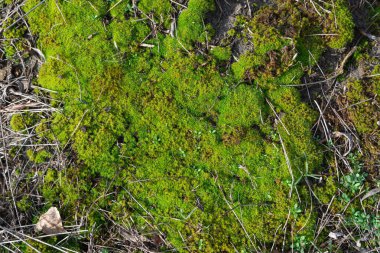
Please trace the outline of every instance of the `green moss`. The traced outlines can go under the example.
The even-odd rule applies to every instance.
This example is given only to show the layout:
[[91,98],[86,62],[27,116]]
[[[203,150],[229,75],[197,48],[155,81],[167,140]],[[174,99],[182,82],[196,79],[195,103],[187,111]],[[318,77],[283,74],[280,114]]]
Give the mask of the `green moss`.
[[[248,51],[243,54],[236,63],[233,63],[232,68],[235,77],[239,80],[243,79],[247,80],[257,80],[260,86],[268,87],[269,82],[271,87],[274,84],[290,84],[297,80],[303,75],[305,67],[315,65],[317,60],[323,51],[323,43],[320,38],[303,36],[302,35],[319,29],[311,24],[314,17],[310,17],[309,11],[300,5],[286,1],[276,6],[267,6],[262,8],[257,12],[252,20],[246,20],[242,18],[237,19],[236,26],[243,30],[242,35],[244,40],[250,41],[253,45],[253,50]],[[311,61],[311,53],[316,59]]]
[[377,122],[377,110],[376,105],[379,101],[378,96],[380,93],[379,77],[380,69],[377,65],[373,66],[366,63],[376,60],[374,58],[370,57],[366,49],[369,46],[365,44],[359,49],[358,55],[356,57],[358,67],[360,71],[368,73],[372,77],[367,79],[359,78],[352,78],[346,81],[347,90],[346,94],[347,110],[349,117],[355,125],[357,131],[361,134],[373,134],[379,131],[379,126]]
[[28,196],[24,196],[19,200],[18,200],[16,204],[17,204],[17,208],[20,210],[18,211],[25,212],[27,211],[32,207],[33,203],[29,198]]
[[25,129],[25,123],[24,125],[22,114],[17,114],[13,115],[10,121],[10,125],[12,129],[12,130],[17,131],[21,131]]
[[[89,179],[85,176],[78,178],[79,174],[77,169],[73,168],[68,168],[63,171],[58,171],[54,169],[48,169],[44,177],[44,184],[41,190],[43,196],[46,201],[48,206],[61,204],[62,206],[60,211],[62,216],[70,217],[70,215],[74,212],[80,200],[84,205],[90,205],[91,203],[87,201],[92,201],[95,199],[91,199],[91,191],[86,183],[85,179]],[[86,195],[82,195],[81,192],[85,192],[86,190]],[[89,199],[86,197],[89,196]]]
[[238,79],[244,79],[251,76],[251,75],[255,75],[256,71],[254,70],[264,62],[263,59],[254,55],[245,54],[240,57],[238,61],[232,64],[232,70],[234,74],[234,76]]
[[220,112],[218,124],[222,126],[226,125],[233,127],[239,126],[248,128],[253,126],[259,124],[261,120],[267,116],[267,109],[264,101],[263,94],[259,90],[249,86],[243,84],[238,86],[237,88],[231,91],[231,94],[228,94],[225,99],[221,100],[221,104],[219,108]]
[[214,1],[208,0],[190,0],[188,4],[188,8],[181,13],[178,20],[178,36],[180,40],[189,45],[194,42],[203,42],[206,40],[207,32],[205,29],[205,24],[204,19],[206,14],[214,10],[215,9],[215,5]]
[[347,6],[347,1],[343,0],[333,2],[332,11],[328,17],[328,21],[329,25],[325,27],[324,32],[328,34],[336,34],[330,37],[329,40],[328,45],[333,48],[342,48],[353,39],[354,35],[354,29],[355,25],[353,20],[352,15]]
[[[329,176],[327,176],[322,178],[322,183],[323,181],[324,185],[319,187],[316,187],[315,192],[316,195],[321,204],[326,205],[328,205],[333,197],[336,196],[338,188],[337,181],[338,181],[333,174]],[[339,212],[342,207],[343,209],[343,206],[339,206],[337,207],[334,202],[334,204],[332,207],[332,211],[335,212]]]
[[351,78],[346,81],[346,85],[347,89],[344,97],[342,100],[345,106],[344,108],[351,123],[355,128],[362,140],[361,146],[363,149],[366,158],[364,162],[368,171],[372,173],[376,173],[376,160],[378,160],[378,155],[380,132],[379,120],[380,114],[377,106],[380,102],[379,98],[380,90],[380,76],[379,78],[380,69],[378,66],[374,66],[367,62],[373,62],[378,60],[372,57],[365,47],[359,52],[360,53],[357,64],[359,71],[372,77],[368,78]]
[[110,26],[112,30],[113,40],[117,48],[122,52],[126,52],[132,50],[136,50],[140,43],[142,43],[147,36],[149,35],[150,31],[146,23],[142,22],[138,22],[134,20],[126,20],[124,18],[120,19],[114,19]]
[[166,18],[167,18],[170,13],[172,8],[169,0],[152,0],[154,1],[148,0],[141,0],[138,5],[141,11],[145,12],[147,14],[150,12],[154,12],[157,18],[160,18],[161,15],[161,19]]
[[27,29],[25,26],[21,26],[20,24],[16,22],[19,18],[18,15],[13,15],[15,16],[5,19],[2,23],[1,27],[3,30],[2,35],[4,39],[2,43],[7,58],[10,59],[16,56],[21,55],[25,53],[26,43],[24,36],[27,31]]
[[231,51],[231,49],[227,47],[228,48],[218,46],[213,48],[212,47],[211,53],[217,60],[222,61],[226,61],[230,59],[232,54]]
[[[297,187],[303,200],[309,203],[309,195],[304,185],[293,185],[289,165],[293,168],[294,178],[300,178],[308,165],[310,171],[319,167],[321,156],[311,136],[310,129],[316,117],[312,110],[300,101],[297,89],[280,86],[298,80],[303,73],[302,64],[306,64],[305,56],[296,56],[297,45],[306,53],[308,39],[300,41],[302,25],[296,25],[296,19],[307,25],[308,19],[289,3],[278,10],[267,6],[246,24],[254,30],[253,41],[256,51],[245,54],[232,67],[233,73],[222,76],[219,72],[219,63],[229,60],[231,53],[229,48],[215,47],[211,52],[214,57],[204,56],[191,49],[209,35],[204,19],[206,14],[215,8],[212,0],[190,0],[187,9],[180,14],[178,22],[178,39],[160,33],[150,37],[151,28],[144,16],[128,16],[127,5],[116,6],[111,14],[114,18],[105,30],[103,18],[114,4],[95,0],[92,8],[87,1],[76,0],[59,2],[62,14],[57,11],[55,0],[48,0],[29,15],[32,30],[40,35],[39,45],[48,59],[41,69],[38,81],[43,87],[58,91],[54,98],[63,102],[62,113],[53,113],[49,123],[43,120],[37,132],[60,142],[62,146],[71,145],[79,164],[77,168],[66,168],[62,171],[48,170],[42,192],[48,204],[61,203],[63,213],[70,220],[76,210],[86,209],[89,225],[96,224],[95,240],[107,231],[107,219],[98,209],[106,210],[120,225],[133,219],[135,228],[148,236],[158,229],[167,236],[166,240],[179,250],[186,246],[189,251],[203,250],[207,252],[233,251],[232,244],[239,251],[251,251],[262,243],[272,243],[275,236],[280,243],[284,237],[284,230],[276,230],[287,221],[299,229],[306,223],[309,211],[300,212],[288,219],[289,207],[295,207],[299,201],[296,194],[289,195],[291,188]],[[169,6],[166,2],[159,8],[152,8],[160,2],[139,1],[142,10],[154,12],[154,18],[169,16]],[[32,161],[43,162],[48,156],[43,150],[36,154],[29,150],[28,155]],[[274,27],[264,20],[271,11],[276,14],[279,25]],[[294,26],[296,30],[291,39],[285,38],[286,26]],[[143,41],[152,44],[153,48],[139,47]],[[25,8],[32,8],[38,1],[31,0]],[[252,244],[245,231],[258,241]],[[288,12],[292,14],[289,22],[285,17]],[[148,211],[150,217],[142,218]],[[307,226],[312,228],[314,219]],[[246,83],[238,82],[246,78]]]
[[133,15],[133,6],[131,1],[129,0],[125,0],[127,1],[114,1],[110,7],[109,12],[111,15],[113,17],[120,20],[127,16]]
[[26,154],[30,161],[35,162],[33,163],[39,164],[47,161],[52,155],[48,151],[44,150],[38,151],[36,152],[31,149],[28,149],[26,152]]
[[348,83],[347,88],[348,88],[347,95],[347,99],[349,100],[349,104],[352,105],[348,110],[350,117],[353,121],[355,125],[357,131],[362,134],[367,134],[372,133],[376,129],[378,129],[378,121],[376,115],[376,106],[368,100],[373,96],[377,96],[374,94],[379,94],[378,90],[380,86],[377,81],[372,82],[368,82],[357,80]]
[[20,114],[16,114],[12,115],[10,122],[10,127],[11,125],[12,130],[17,132],[24,131],[29,128],[34,126],[35,125],[39,122],[39,118],[38,114],[32,113],[27,112],[27,113]]

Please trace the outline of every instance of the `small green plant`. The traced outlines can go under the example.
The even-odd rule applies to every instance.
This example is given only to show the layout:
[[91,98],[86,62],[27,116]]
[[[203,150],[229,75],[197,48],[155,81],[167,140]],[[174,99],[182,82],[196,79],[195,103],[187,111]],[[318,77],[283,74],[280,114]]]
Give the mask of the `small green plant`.
[[291,210],[291,213],[294,218],[294,219],[298,219],[296,218],[302,213],[302,209],[297,202],[296,205],[295,203]]
[[379,230],[380,226],[380,217],[376,214],[367,213],[361,210],[352,210],[352,213],[348,220],[347,225],[359,230],[361,234],[366,233],[368,238],[365,242],[369,245],[376,246],[374,247],[379,246],[379,242],[380,234]]
[[362,171],[355,171],[343,177],[342,182],[343,186],[353,194],[357,193],[361,187],[362,187],[366,177],[366,174],[361,172]]
[[362,211],[353,211],[353,213],[351,217],[350,218],[351,223],[356,226],[360,228],[362,230],[370,230],[371,225],[371,216],[368,214]]
[[293,244],[292,245],[293,250],[298,253],[302,253],[307,252],[308,247],[309,243],[306,237],[306,236],[303,235],[299,236],[297,235],[294,240]]
[[354,154],[349,154],[348,159],[352,168],[353,171],[342,178],[342,184],[351,194],[355,194],[356,193],[360,190],[363,185],[367,175],[365,172],[362,172],[362,167],[363,165],[360,160],[358,156]]

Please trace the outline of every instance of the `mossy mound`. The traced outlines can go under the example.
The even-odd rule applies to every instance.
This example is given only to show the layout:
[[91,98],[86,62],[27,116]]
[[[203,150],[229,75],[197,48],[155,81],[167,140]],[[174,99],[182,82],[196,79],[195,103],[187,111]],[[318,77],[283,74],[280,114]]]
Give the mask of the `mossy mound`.
[[[310,214],[309,193],[301,180],[307,166],[310,171],[320,166],[321,156],[309,130],[317,115],[301,101],[298,91],[285,85],[299,81],[308,64],[313,65],[306,52],[312,51],[317,58],[323,50],[323,40],[305,36],[301,31],[306,27],[315,26],[316,15],[308,13],[289,2],[260,9],[252,20],[243,20],[245,39],[253,42],[255,50],[241,56],[226,73],[220,73],[220,65],[228,61],[231,49],[215,48],[208,54],[206,45],[211,28],[203,22],[205,15],[214,10],[213,0],[190,0],[187,8],[178,17],[178,37],[167,36],[165,29],[169,24],[167,15],[178,12],[178,4],[140,1],[138,12],[129,1],[116,2],[72,0],[59,2],[48,0],[27,16],[32,30],[39,35],[39,45],[47,59],[41,70],[38,81],[44,87],[59,92],[51,95],[64,103],[63,112],[54,114],[48,127],[63,146],[72,145],[82,165],[62,172],[49,170],[42,191],[48,205],[60,203],[63,214],[69,220],[77,210],[84,210],[90,226],[96,223],[95,239],[102,237],[107,229],[106,217],[120,224],[133,220],[132,226],[142,233],[161,236],[168,244],[156,244],[158,248],[174,247],[180,251],[251,251],[255,249],[270,247],[274,240],[280,244],[285,237],[290,247],[293,236],[309,235],[315,221]],[[264,21],[265,16],[273,12],[278,22]],[[25,10],[33,8],[39,1],[31,0],[26,3]],[[287,13],[294,19],[281,23]],[[288,29],[294,29],[290,35]]]
[[368,171],[371,173],[374,178],[379,178],[379,173],[376,164],[380,157],[378,151],[380,148],[380,113],[379,109],[380,101],[380,78],[379,55],[377,55],[375,50],[369,50],[374,49],[379,46],[379,42],[373,42],[368,45],[364,43],[356,54],[357,66],[356,72],[357,76],[354,76],[348,79],[345,84],[346,89],[345,93],[340,102],[343,106],[348,119],[358,133],[362,141],[362,146],[364,153],[365,161],[364,161]]

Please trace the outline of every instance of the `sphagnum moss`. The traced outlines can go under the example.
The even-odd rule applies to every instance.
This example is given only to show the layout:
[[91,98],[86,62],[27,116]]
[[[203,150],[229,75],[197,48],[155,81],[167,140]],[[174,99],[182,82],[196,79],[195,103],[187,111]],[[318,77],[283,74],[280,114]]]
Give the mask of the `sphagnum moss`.
[[[125,1],[118,5],[100,0],[91,2],[79,0],[57,2],[48,0],[27,16],[32,30],[39,35],[39,46],[44,52],[47,60],[40,72],[39,83],[46,88],[58,91],[57,97],[64,102],[63,113],[53,114],[50,125],[55,137],[65,146],[70,140],[80,162],[78,168],[67,168],[66,173],[47,171],[49,178],[58,173],[66,185],[47,180],[42,190],[48,205],[63,203],[62,213],[69,221],[76,210],[96,206],[87,210],[88,226],[96,224],[95,239],[102,237],[102,229],[106,230],[106,219],[97,209],[107,210],[117,224],[132,219],[139,233],[153,234],[160,230],[169,244],[179,250],[212,252],[261,250],[275,240],[279,243],[284,239],[284,230],[279,228],[286,224],[293,235],[309,236],[315,220],[309,218],[309,211],[298,212],[299,207],[309,210],[309,194],[302,184],[295,184],[307,166],[310,171],[319,166],[321,157],[309,131],[316,115],[301,101],[297,90],[282,86],[298,81],[309,58],[304,54],[310,50],[318,57],[323,49],[323,41],[304,36],[303,29],[316,24],[317,16],[296,7],[288,1],[275,7],[262,7],[252,20],[246,20],[246,39],[252,41],[256,49],[241,56],[232,67],[232,71],[223,76],[218,72],[218,63],[229,60],[230,50],[216,47],[211,53],[212,57],[200,54],[194,48],[208,42],[207,26],[204,22],[206,15],[214,10],[214,2],[210,0],[189,0],[188,8],[179,15],[177,38],[172,38],[164,33],[151,34],[152,22],[144,16],[151,12],[155,20],[161,18],[165,23],[170,12],[169,1],[140,2],[138,7],[145,12],[134,15],[131,1]],[[24,8],[27,12],[40,1],[30,0]],[[275,22],[267,22],[265,18],[267,13],[275,13]],[[141,43],[149,43],[153,48],[140,47]],[[293,238],[285,236],[288,246]],[[290,13],[291,19],[283,18]]]

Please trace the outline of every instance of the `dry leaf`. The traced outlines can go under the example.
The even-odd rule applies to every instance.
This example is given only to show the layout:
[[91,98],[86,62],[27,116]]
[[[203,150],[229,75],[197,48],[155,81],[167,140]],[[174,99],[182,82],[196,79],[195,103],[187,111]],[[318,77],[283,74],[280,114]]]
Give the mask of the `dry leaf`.
[[53,234],[65,232],[67,231],[63,228],[62,222],[59,211],[56,207],[51,207],[45,214],[41,215],[38,222],[35,227],[35,230],[39,232],[41,231],[46,234]]
[[343,236],[343,234],[338,232],[330,232],[328,236],[333,239],[337,240],[338,238]]

